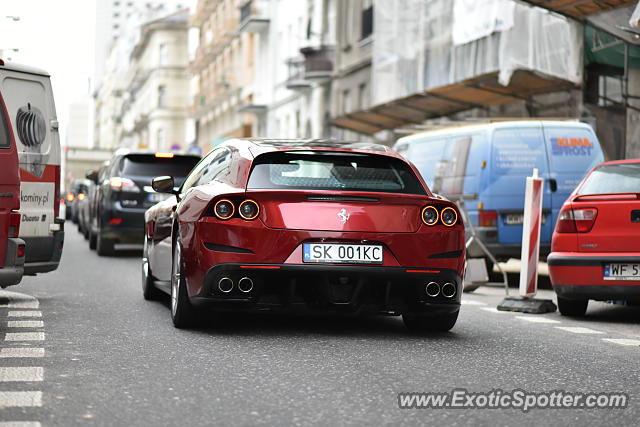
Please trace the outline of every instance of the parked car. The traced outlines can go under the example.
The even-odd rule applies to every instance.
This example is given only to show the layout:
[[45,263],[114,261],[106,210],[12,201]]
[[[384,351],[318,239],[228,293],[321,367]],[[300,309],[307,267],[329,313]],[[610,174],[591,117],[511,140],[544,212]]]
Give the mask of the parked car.
[[107,171],[109,167],[109,161],[105,161],[98,170],[90,170],[86,172],[85,176],[91,183],[88,196],[85,200],[88,202],[84,204],[83,225],[85,236],[89,241],[89,246],[91,250],[95,250],[97,239],[94,232],[94,225],[96,222],[98,206],[97,199],[98,189],[99,187],[97,183],[103,182]]
[[581,316],[585,314],[589,300],[640,300],[640,204],[640,159],[606,162],[595,167],[582,182],[563,206],[553,236],[552,251],[547,260],[552,284],[557,295],[559,311],[564,315]]
[[143,292],[146,299],[153,298],[161,290],[171,295],[171,317],[176,328],[190,326],[197,307],[207,307],[223,311],[311,311],[354,315],[368,313],[403,315],[404,322],[410,329],[447,331],[454,326],[459,312],[464,264],[464,227],[455,204],[431,193],[416,169],[388,147],[366,143],[340,143],[321,141],[234,140],[227,141],[208,154],[193,170],[178,191],[172,177],[158,177],[153,180],[154,190],[175,195],[147,210],[143,259]]
[[[518,121],[501,121],[444,128],[400,138],[393,147],[409,160],[414,163],[433,192],[455,200],[466,199],[464,204],[469,220],[476,229],[477,235],[498,261],[521,257],[521,247],[524,198],[526,177],[531,175],[535,167],[546,182],[543,197],[543,217],[541,231],[541,256],[546,256],[549,252],[553,228],[561,206],[589,169],[603,160],[603,154],[597,137],[589,125],[575,121],[541,120],[522,120]],[[474,252],[471,246],[469,256],[482,257],[482,252]],[[487,266],[491,272],[492,264],[487,261]]]
[[17,149],[11,128],[7,111],[1,92],[0,93],[0,288],[18,284],[21,280],[24,272],[25,250],[25,242],[19,238],[20,218],[20,188],[19,167]]
[[84,187],[82,192],[78,194],[76,202],[77,220],[78,229],[83,236],[87,239],[89,238],[90,213],[91,197],[95,192],[95,182],[85,178],[83,186]]
[[127,153],[115,154],[100,178],[96,172],[89,177],[97,184],[95,206],[96,210],[91,232],[93,241],[89,244],[95,247],[99,255],[109,255],[114,253],[116,243],[143,243],[144,235],[144,214],[147,209],[156,203],[165,199],[168,195],[156,193],[151,186],[153,176],[164,175],[174,176],[176,185],[180,185],[195,164],[199,161],[200,157],[192,155],[181,155],[170,153]]
[[55,104],[49,74],[36,68],[0,61],[0,85],[17,148],[20,168],[21,217],[20,236],[26,243],[26,257],[24,269],[25,274],[43,273],[57,269],[62,253],[64,238],[64,219],[60,217],[60,171],[61,153]]
[[88,191],[89,180],[85,179],[74,179],[71,183],[65,199],[65,215],[66,219],[70,220],[74,223],[78,223],[78,206],[80,201],[86,198]]

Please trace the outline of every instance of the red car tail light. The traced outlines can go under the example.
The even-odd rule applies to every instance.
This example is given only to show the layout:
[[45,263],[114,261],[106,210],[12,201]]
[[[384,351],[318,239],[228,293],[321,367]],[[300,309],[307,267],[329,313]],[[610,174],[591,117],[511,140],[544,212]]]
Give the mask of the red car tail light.
[[441,220],[444,226],[451,227],[453,226],[457,223],[458,217],[456,210],[451,207],[445,207],[441,212]]
[[220,199],[215,203],[213,211],[216,217],[222,220],[226,220],[232,217],[235,212],[235,209],[233,204],[230,200],[226,199]]
[[588,208],[572,209],[568,209],[563,209],[559,215],[556,227],[556,232],[561,233],[586,233],[592,230],[597,214],[597,208]]
[[10,219],[8,235],[9,238],[15,238],[19,237],[19,232],[21,219],[21,215],[20,213],[16,211],[12,211],[10,214]]
[[426,225],[431,226],[435,225],[437,222],[439,218],[439,214],[437,209],[433,206],[426,206],[422,209],[421,214],[422,221],[426,224]]
[[480,211],[478,215],[478,223],[480,227],[496,227],[497,225],[498,215],[497,211]]
[[240,216],[245,220],[253,220],[258,217],[260,210],[259,206],[257,202],[251,199],[247,199],[240,203],[238,210]]
[[118,177],[112,177],[110,180],[110,185],[113,190],[117,191],[140,192],[140,189],[131,179]]

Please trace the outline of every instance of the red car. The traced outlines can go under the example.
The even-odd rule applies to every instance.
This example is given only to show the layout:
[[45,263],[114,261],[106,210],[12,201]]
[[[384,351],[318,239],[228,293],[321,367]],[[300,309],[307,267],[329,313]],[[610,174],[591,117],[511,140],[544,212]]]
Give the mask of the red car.
[[402,316],[409,329],[446,331],[454,326],[459,312],[465,259],[464,228],[456,206],[450,201],[431,194],[415,167],[387,147],[368,143],[340,143],[323,141],[235,140],[226,142],[209,153],[191,172],[179,190],[174,188],[173,177],[158,177],[153,180],[153,189],[176,195],[150,208],[145,215],[146,228],[142,278],[145,299],[154,298],[160,289],[171,295],[171,316],[176,327],[192,325],[196,308],[205,307],[222,311],[303,311],[351,314],[375,313]]
[[20,184],[18,155],[15,141],[4,101],[0,93],[0,288],[18,284],[21,280],[24,272],[25,252],[25,242],[18,237],[21,217],[18,211],[20,207]]
[[548,258],[550,278],[557,295],[559,310],[563,315],[581,316],[585,314],[589,300],[640,300],[640,159],[605,162],[595,167],[583,180],[562,207],[552,239],[552,251]]

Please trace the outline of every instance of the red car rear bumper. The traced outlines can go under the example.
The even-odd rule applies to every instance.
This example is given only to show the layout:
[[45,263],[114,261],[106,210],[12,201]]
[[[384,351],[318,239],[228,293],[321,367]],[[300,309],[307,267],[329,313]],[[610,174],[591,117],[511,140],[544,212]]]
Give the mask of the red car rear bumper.
[[567,298],[585,298],[601,300],[640,298],[640,280],[605,280],[604,275],[605,265],[613,263],[640,263],[640,253],[590,253],[552,252],[547,259],[551,281],[557,294]]

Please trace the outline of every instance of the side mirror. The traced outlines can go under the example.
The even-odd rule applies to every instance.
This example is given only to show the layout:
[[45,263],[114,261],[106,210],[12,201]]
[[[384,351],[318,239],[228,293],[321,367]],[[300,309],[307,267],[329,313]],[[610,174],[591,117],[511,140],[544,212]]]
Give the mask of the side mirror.
[[169,176],[161,176],[153,178],[152,182],[152,186],[153,190],[159,193],[165,193],[174,194],[176,193],[174,187],[174,181],[173,177]]
[[95,170],[90,170],[86,172],[85,177],[89,180],[97,184],[98,178],[98,172]]

